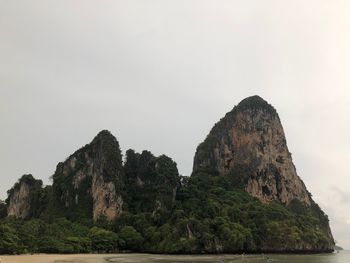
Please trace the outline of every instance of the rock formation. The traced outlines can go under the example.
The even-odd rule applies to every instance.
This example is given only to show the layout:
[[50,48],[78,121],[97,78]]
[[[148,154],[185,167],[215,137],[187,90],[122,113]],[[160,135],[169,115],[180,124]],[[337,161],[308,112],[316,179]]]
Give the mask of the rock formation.
[[26,219],[34,215],[34,210],[36,207],[37,198],[40,192],[42,185],[42,180],[35,180],[31,174],[27,174],[22,176],[19,180],[13,187],[13,188],[8,191],[8,197],[6,201],[8,206],[7,213],[8,216],[13,216],[17,218]]
[[[180,183],[180,179],[176,165],[170,158],[164,155],[157,157],[145,150],[140,154],[128,149],[125,166],[123,166],[121,153],[118,141],[109,131],[103,130],[91,142],[75,152],[64,161],[59,163],[53,176],[53,185],[41,188],[42,183],[38,184],[31,175],[26,175],[9,191],[8,204],[8,215],[13,215],[18,218],[43,217],[65,217],[72,220],[92,218],[96,221],[102,217],[110,221],[117,219],[122,213],[123,206],[130,211],[155,213],[160,210],[170,210],[175,201],[177,189]],[[35,214],[32,210],[34,184],[40,198],[36,198]]]
[[129,209],[135,212],[149,212],[154,213],[159,210],[169,209],[170,210],[175,201],[177,190],[180,183],[180,179],[176,164],[172,159],[164,155],[156,157],[149,151],[144,151],[140,154],[136,153],[132,150],[128,150],[126,153],[125,171],[128,201],[128,205]]
[[274,108],[261,98],[257,96],[253,96],[244,100],[215,125],[206,139],[197,149],[194,161],[194,172],[204,168],[213,168],[219,175],[226,176],[237,176],[240,182],[251,195],[256,197],[263,202],[276,200],[288,205],[292,200],[297,199],[309,205],[311,201],[311,197],[304,184],[298,176],[286,143],[284,132],[278,115]]
[[[286,206],[290,206],[297,202],[309,208],[316,213],[320,221],[319,229],[327,240],[321,247],[314,247],[306,242],[301,242],[293,248],[270,248],[274,251],[298,250],[303,251],[334,251],[334,242],[328,222],[328,218],[312,199],[304,184],[297,174],[291,155],[288,149],[284,132],[278,115],[275,109],[259,96],[252,96],[242,101],[213,127],[205,141],[198,146],[194,160],[193,177],[200,176],[202,172],[229,178],[233,188],[242,188],[251,195],[257,198],[263,203],[267,203],[271,201],[276,201]],[[262,249],[269,251],[268,247]]]
[[58,164],[53,179],[53,187],[55,194],[58,198],[58,202],[65,208],[74,208],[76,211],[81,209],[81,213],[88,215],[90,211],[94,220],[98,219],[102,216],[106,217],[109,221],[116,219],[121,214],[123,202],[122,196],[123,180],[123,175],[122,158],[118,142],[114,136],[108,131],[101,131],[93,140],[92,142],[74,153],[64,162]]
[[[59,163],[53,176],[53,184],[42,188],[42,181],[34,179],[31,175],[24,175],[9,192],[5,204],[0,202],[0,219],[7,215],[22,219],[33,219],[37,218],[40,226],[47,227],[49,231],[37,231],[37,240],[41,240],[42,233],[51,238],[51,223],[71,234],[73,239],[68,240],[66,235],[56,235],[54,245],[63,248],[65,253],[88,251],[83,249],[88,240],[94,242],[94,238],[91,234],[95,227],[82,234],[82,238],[74,239],[79,225],[91,228],[91,218],[102,228],[112,221],[113,232],[97,230],[108,237],[108,242],[102,241],[107,252],[111,247],[139,252],[164,253],[231,253],[306,252],[311,253],[332,252],[334,248],[334,241],[329,225],[328,217],[312,199],[303,182],[298,176],[289,151],[283,129],[278,115],[275,109],[260,97],[255,96],[245,99],[215,125],[203,143],[198,146],[194,159],[193,173],[191,177],[181,177],[178,172],[176,163],[170,158],[164,155],[156,157],[149,150],[138,154],[133,150],[126,151],[126,157],[123,163],[118,141],[108,130],[101,131],[91,142],[75,152],[63,162]],[[35,245],[27,244],[33,252],[41,251],[47,252],[44,242]],[[145,242],[141,245],[128,244],[129,236]],[[82,246],[72,246],[71,240],[82,240]],[[100,246],[98,242],[93,251],[100,252]],[[24,234],[24,242],[28,241]],[[124,242],[116,242],[117,238]]]

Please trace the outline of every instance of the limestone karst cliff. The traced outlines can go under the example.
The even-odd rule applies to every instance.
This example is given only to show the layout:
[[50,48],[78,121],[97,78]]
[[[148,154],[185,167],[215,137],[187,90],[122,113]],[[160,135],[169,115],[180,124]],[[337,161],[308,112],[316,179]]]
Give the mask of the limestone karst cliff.
[[[244,100],[215,125],[203,143],[199,144],[195,156],[192,177],[180,176],[175,162],[165,155],[155,156],[149,151],[138,153],[133,150],[127,150],[123,161],[118,141],[108,130],[101,131],[91,142],[75,152],[57,166],[52,178],[53,184],[42,187],[42,182],[29,175],[23,176],[8,193],[6,203],[0,206],[0,253],[20,253],[24,252],[63,253],[116,252],[125,250],[139,252],[162,253],[252,253],[271,252],[306,253],[333,252],[334,243],[327,216],[314,201],[297,173],[288,149],[283,129],[276,110],[260,97],[254,96]],[[15,243],[10,249],[1,247],[9,239],[3,240],[2,236],[11,238]],[[5,218],[5,210],[17,219]]]
[[[297,174],[291,155],[288,149],[284,131],[277,113],[274,108],[259,96],[253,96],[247,98],[242,101],[222,118],[212,129],[204,142],[199,145],[194,158],[193,173],[194,177],[201,173],[199,171],[210,171],[211,174],[222,176],[229,178],[233,188],[241,188],[264,203],[275,201],[279,202],[286,206],[290,205],[293,202],[298,201],[309,207],[315,204],[311,197],[303,182]],[[330,250],[334,247],[334,241],[327,221],[323,226],[323,231],[328,238]],[[321,217],[324,216],[322,211]]]
[[34,179],[34,178],[31,174],[27,174],[22,176],[18,181],[8,192],[8,197],[6,201],[8,206],[7,211],[7,216],[13,216],[17,218],[26,219],[35,216],[35,210],[38,209],[37,205],[37,201],[39,198],[40,192],[42,185],[42,181]]
[[135,212],[149,212],[154,213],[159,210],[170,210],[174,204],[178,188],[180,183],[180,179],[176,164],[172,159],[164,155],[156,157],[149,151],[143,151],[141,154],[129,149],[126,153],[125,172],[126,177],[127,203],[129,210]]
[[[126,153],[126,158],[124,166],[118,141],[109,131],[103,130],[91,142],[75,152],[64,161],[59,163],[52,178],[53,182],[52,186],[41,187],[43,183],[37,183],[31,175],[23,176],[9,192],[8,201],[7,215],[19,218],[41,217],[45,218],[66,217],[72,220],[92,218],[96,222],[100,217],[112,222],[122,215],[123,209],[135,212],[152,212],[170,210],[175,201],[177,189],[179,185],[179,176],[175,161],[164,155],[156,157],[149,151],[144,151],[140,154],[128,149]],[[34,190],[36,195],[41,197],[33,200]],[[37,208],[36,212],[32,213],[33,207]]]
[[123,176],[122,157],[118,142],[114,136],[108,131],[104,130],[97,135],[90,144],[88,144],[74,153],[65,161],[58,164],[53,179],[53,188],[55,196],[59,198],[58,202],[61,206],[75,211],[80,210],[83,215],[91,211],[93,219],[96,220],[103,216],[110,220],[114,220],[121,214],[122,210],[123,200],[121,191],[123,187]]
[[194,172],[202,168],[209,167],[213,168],[219,174],[225,176],[240,176],[239,181],[251,195],[256,197],[263,202],[278,200],[285,204],[289,204],[292,200],[297,199],[307,204],[311,203],[311,197],[304,184],[298,176],[289,151],[287,145],[284,131],[277,113],[275,109],[260,97],[254,96],[244,100],[215,125],[206,139],[198,148],[194,160]]

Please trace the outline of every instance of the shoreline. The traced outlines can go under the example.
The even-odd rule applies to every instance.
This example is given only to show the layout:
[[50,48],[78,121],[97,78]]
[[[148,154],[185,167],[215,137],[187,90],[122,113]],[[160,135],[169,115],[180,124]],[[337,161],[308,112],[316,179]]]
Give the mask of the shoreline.
[[[63,254],[54,254],[44,253],[26,254],[14,255],[4,254],[0,254],[0,259],[28,257],[44,257],[51,258],[58,257],[71,258],[84,257],[115,258],[122,258],[127,256],[134,257],[163,257],[165,258],[170,257],[209,257],[207,258],[216,257],[240,257],[244,256],[251,257],[262,255],[278,255],[282,256],[291,255],[299,256],[318,255],[329,255],[338,253],[335,251],[332,252],[310,252],[306,253],[290,252],[267,252],[245,253],[218,253],[208,254],[210,253],[202,254],[165,254],[153,253],[131,252],[107,253],[85,253]],[[345,252],[350,250],[341,250],[339,252]]]
[[188,254],[184,255],[158,254],[134,253],[104,254],[35,254],[13,255],[0,255],[0,263],[84,263],[153,263],[155,262],[170,263],[176,262],[181,263],[202,263],[225,262],[244,262],[249,263],[264,262],[271,259],[277,262],[284,262],[288,259],[292,259],[292,262],[332,262],[350,255],[349,251],[344,250],[344,252],[328,254],[257,254],[222,254],[200,255],[192,255]]
[[15,254],[0,254],[0,258],[7,256],[32,256],[45,255],[49,256],[54,255],[60,255],[64,256],[75,255],[107,255],[105,256],[112,255],[151,255],[168,256],[166,255],[173,256],[211,256],[230,255],[234,256],[235,255],[258,255],[262,254],[295,255],[308,255],[325,254],[329,254],[336,253],[342,251],[346,251],[347,249],[338,250],[334,249],[335,250],[324,250],[320,251],[320,250],[307,251],[303,250],[287,251],[268,250],[260,251],[245,251],[233,252],[211,253],[189,253],[185,254],[179,253],[163,253],[143,252],[121,251],[117,252],[105,253],[107,252],[98,253],[92,252],[94,253],[60,253],[62,254],[54,253],[37,253]]

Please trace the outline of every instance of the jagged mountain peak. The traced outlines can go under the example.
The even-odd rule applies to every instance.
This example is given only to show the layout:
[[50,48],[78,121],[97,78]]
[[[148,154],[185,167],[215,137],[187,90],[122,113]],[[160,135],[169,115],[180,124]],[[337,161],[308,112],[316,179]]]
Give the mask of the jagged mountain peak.
[[20,218],[25,219],[30,217],[34,215],[35,213],[33,205],[33,201],[35,200],[38,193],[42,186],[42,180],[37,180],[30,174],[25,174],[20,178],[8,192],[8,197],[6,201],[8,207],[7,210],[7,214],[10,216],[15,216],[16,218]]
[[244,99],[235,107],[237,111],[238,110],[241,111],[250,109],[251,110],[264,110],[271,113],[272,114],[277,114],[277,113],[274,107],[261,97],[257,95],[253,95],[255,96],[251,96]]
[[94,138],[92,142],[93,142],[97,140],[111,140],[116,141],[116,137],[108,130],[101,130]]
[[285,136],[284,131],[276,111],[271,105],[259,96],[252,96],[243,100],[231,111],[215,125],[203,143],[198,146],[194,160],[194,176],[198,170],[209,169],[217,174],[234,178],[235,183],[234,187],[241,187],[254,196],[264,202],[275,200],[282,202],[284,204],[289,204],[294,198],[307,204],[311,204],[311,197],[304,184],[298,176],[288,149]]
[[78,213],[80,208],[84,214],[89,217],[91,212],[95,221],[104,215],[109,220],[114,220],[121,214],[123,201],[121,191],[123,187],[123,171],[121,151],[117,140],[108,130],[103,130],[97,134],[91,142],[80,149],[67,158],[66,161],[59,163],[53,176],[53,187],[56,196],[59,196],[58,204],[66,208],[76,208],[71,210]]

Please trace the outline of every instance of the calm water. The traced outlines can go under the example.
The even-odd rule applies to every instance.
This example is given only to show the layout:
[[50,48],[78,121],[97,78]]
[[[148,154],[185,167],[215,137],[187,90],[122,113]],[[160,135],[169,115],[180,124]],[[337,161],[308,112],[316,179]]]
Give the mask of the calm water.
[[342,251],[337,254],[305,255],[247,255],[243,256],[237,255],[226,255],[204,256],[184,256],[162,255],[136,254],[97,255],[32,255],[10,256],[5,256],[1,257],[1,263],[63,263],[109,263],[113,262],[124,263],[261,263],[270,262],[277,263],[281,262],[286,263],[350,263],[350,251]]
[[247,255],[243,256],[233,255],[204,256],[172,256],[150,255],[121,255],[114,257],[104,258],[108,262],[122,262],[126,263],[131,262],[147,263],[151,262],[166,263],[174,262],[172,263],[219,263],[242,262],[249,263],[270,262],[301,263],[350,263],[350,251],[343,251],[336,254],[305,255]]

